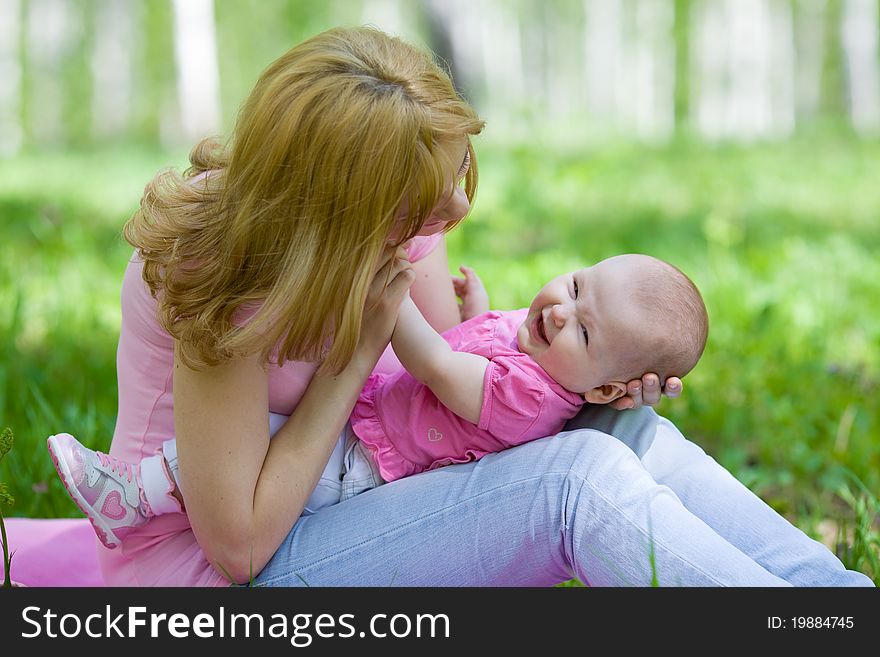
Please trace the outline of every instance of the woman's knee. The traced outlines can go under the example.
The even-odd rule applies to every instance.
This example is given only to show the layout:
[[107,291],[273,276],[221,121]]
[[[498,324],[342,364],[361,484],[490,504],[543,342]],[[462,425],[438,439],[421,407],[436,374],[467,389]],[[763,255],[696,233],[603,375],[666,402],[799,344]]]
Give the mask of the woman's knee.
[[[635,453],[615,437],[593,429],[583,429],[559,434],[553,438],[558,466],[551,469],[547,476],[542,477],[542,486],[548,499],[557,502],[564,527],[570,529],[577,525],[584,531],[598,530],[609,525],[650,523],[650,515],[681,507],[680,501],[671,489],[655,480]],[[563,462],[566,470],[561,474]]]
[[640,457],[649,449],[653,441],[657,426],[660,418],[652,408],[647,406],[632,410],[618,411],[607,405],[586,404],[579,413],[566,424],[565,430],[584,429],[594,429],[614,437],[625,445]]
[[612,488],[642,479],[650,477],[636,454],[616,437],[594,429],[580,429],[561,433],[551,439],[555,449],[553,466],[548,471],[559,473],[563,471],[567,480],[589,481],[593,487],[600,490],[607,487]]

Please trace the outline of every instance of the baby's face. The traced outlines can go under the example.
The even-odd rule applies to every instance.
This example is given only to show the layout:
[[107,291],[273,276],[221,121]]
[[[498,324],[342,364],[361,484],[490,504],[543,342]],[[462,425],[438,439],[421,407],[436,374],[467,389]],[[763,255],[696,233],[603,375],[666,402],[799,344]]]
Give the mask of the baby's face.
[[527,318],[517,331],[519,349],[538,363],[552,378],[569,391],[583,393],[612,381],[622,368],[623,361],[630,358],[643,343],[640,337],[647,330],[629,291],[630,281],[638,275],[638,268],[644,266],[639,259],[628,256],[620,256],[604,260],[595,265],[556,277],[543,287],[531,303]]

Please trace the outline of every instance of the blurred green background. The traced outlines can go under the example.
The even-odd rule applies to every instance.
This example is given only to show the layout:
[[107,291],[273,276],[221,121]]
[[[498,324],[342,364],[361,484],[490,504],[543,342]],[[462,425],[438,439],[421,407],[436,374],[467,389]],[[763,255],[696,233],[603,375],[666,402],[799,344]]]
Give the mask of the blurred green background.
[[[877,2],[670,0],[459,2],[412,1],[297,2],[97,0],[0,0],[0,187],[0,425],[14,428],[17,446],[0,470],[16,499],[13,516],[77,517],[43,447],[48,434],[68,430],[94,449],[108,448],[116,413],[115,351],[120,319],[119,288],[130,248],[121,238],[121,226],[136,208],[144,185],[160,167],[185,166],[188,149],[201,134],[226,134],[242,99],[262,68],[294,43],[333,25],[373,24],[443,53],[458,85],[489,121],[476,143],[481,186],[471,218],[448,236],[451,272],[464,262],[481,274],[496,309],[526,306],[542,283],[558,273],[617,253],[644,252],[671,261],[692,277],[705,297],[711,325],[708,347],[679,400],[664,400],[658,409],[774,508],[834,549],[845,562],[880,581],[880,416],[876,402],[880,377],[880,265],[875,255],[880,244],[880,91]],[[199,52],[202,69],[186,71],[180,53]],[[198,99],[181,91],[180,82],[197,74]]]

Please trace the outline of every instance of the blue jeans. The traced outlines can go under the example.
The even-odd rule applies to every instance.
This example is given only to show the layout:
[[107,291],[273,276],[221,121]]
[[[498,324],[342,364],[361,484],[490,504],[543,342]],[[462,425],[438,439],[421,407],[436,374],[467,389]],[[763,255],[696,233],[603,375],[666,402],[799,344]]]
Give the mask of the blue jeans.
[[655,581],[662,586],[873,586],[868,576],[847,569],[825,546],[811,539],[770,508],[670,424],[648,408],[620,413],[606,407],[588,406],[559,434],[487,456],[477,462],[449,466],[376,487],[299,519],[254,584],[270,586],[546,586],[576,577],[590,586],[646,586]]

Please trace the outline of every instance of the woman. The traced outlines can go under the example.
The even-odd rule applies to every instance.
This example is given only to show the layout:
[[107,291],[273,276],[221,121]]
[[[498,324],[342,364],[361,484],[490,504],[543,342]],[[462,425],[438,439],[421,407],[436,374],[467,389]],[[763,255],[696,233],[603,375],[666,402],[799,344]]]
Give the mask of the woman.
[[[335,30],[319,35],[288,52],[266,70],[243,107],[228,150],[205,142],[194,150],[186,178],[162,174],[147,187],[140,210],[127,225],[126,236],[138,251],[127,269],[122,292],[123,320],[118,356],[120,410],[111,455],[136,462],[176,434],[187,512],[155,517],[125,538],[119,550],[101,550],[102,570],[111,585],[229,585],[229,580],[270,585],[487,585],[549,584],[576,576],[588,584],[646,584],[652,580],[651,555],[661,584],[871,584],[782,519],[649,409],[626,413],[594,411],[579,418],[579,426],[602,428],[575,431],[379,487],[339,504],[332,483],[350,475],[341,446],[343,428],[360,389],[388,345],[400,301],[407,289],[435,329],[443,331],[459,321],[441,235],[465,217],[476,188],[476,164],[469,140],[483,125],[430,57],[373,29]],[[623,408],[659,400],[660,382],[651,374],[631,383]],[[291,416],[269,442],[266,410]]]

